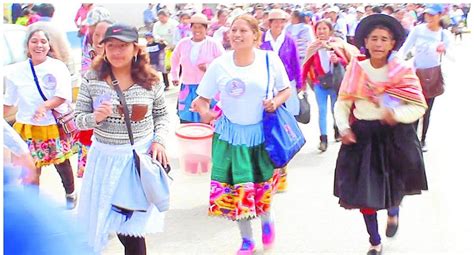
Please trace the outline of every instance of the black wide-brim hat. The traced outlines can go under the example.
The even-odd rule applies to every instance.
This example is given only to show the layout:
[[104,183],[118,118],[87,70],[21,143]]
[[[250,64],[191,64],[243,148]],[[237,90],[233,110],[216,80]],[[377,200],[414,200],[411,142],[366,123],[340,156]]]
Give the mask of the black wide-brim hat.
[[393,17],[385,14],[372,14],[362,19],[358,25],[355,32],[355,43],[358,48],[365,47],[365,42],[364,40],[373,29],[375,26],[380,25],[386,26],[393,33],[394,39],[396,42],[393,50],[398,50],[402,45],[406,38],[405,30],[399,21]]

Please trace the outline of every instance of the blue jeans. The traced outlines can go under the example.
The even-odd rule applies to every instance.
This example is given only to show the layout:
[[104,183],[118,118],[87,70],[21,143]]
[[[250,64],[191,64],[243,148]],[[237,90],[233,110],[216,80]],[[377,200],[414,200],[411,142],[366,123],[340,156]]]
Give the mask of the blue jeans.
[[319,122],[320,134],[323,135],[327,135],[327,107],[328,95],[331,99],[331,111],[333,115],[333,119],[334,117],[334,107],[337,97],[337,92],[333,89],[326,89],[319,85],[321,84],[315,84],[314,89],[315,93],[319,111]]

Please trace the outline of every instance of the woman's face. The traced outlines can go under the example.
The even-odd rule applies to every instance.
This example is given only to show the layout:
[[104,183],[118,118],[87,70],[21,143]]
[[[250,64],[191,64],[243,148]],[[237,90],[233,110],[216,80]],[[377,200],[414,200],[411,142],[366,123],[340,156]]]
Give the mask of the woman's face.
[[228,18],[228,13],[226,12],[222,12],[222,13],[218,18],[218,22],[222,24],[226,22]]
[[192,37],[193,41],[200,41],[204,39],[205,39],[207,29],[205,25],[201,24],[194,23],[191,27]]
[[247,21],[241,19],[237,19],[233,24],[230,29],[229,37],[231,45],[234,50],[246,49],[255,47],[255,41],[256,43],[257,36],[252,30],[250,26]]
[[286,23],[286,20],[282,19],[272,19],[270,22],[270,29],[272,33],[276,34],[280,34],[283,30]]
[[93,47],[97,54],[98,55],[102,54],[104,50],[104,45],[99,43],[103,40],[103,39],[105,35],[106,29],[112,25],[105,22],[101,22],[99,23],[98,23],[94,31],[92,39],[93,44],[92,42]]
[[331,29],[330,28],[327,24],[323,23],[321,23],[317,26],[316,31],[316,35],[318,39],[323,40],[328,40],[332,33]]
[[184,15],[184,16],[180,18],[180,22],[183,24],[187,24],[186,25],[190,24],[190,16]]
[[387,59],[388,55],[395,45],[395,41],[392,34],[388,30],[384,29],[377,28],[372,31],[365,40],[365,44],[366,48],[369,52],[372,59]]
[[122,68],[127,66],[131,66],[132,59],[138,51],[135,46],[133,42],[124,42],[117,39],[112,38],[112,39],[107,40],[104,44],[106,55],[108,61],[113,67],[118,68]]
[[438,14],[434,15],[428,14],[430,13],[425,13],[424,16],[425,22],[429,24],[439,24],[440,22],[440,15]]
[[43,31],[36,31],[31,37],[28,42],[28,52],[32,59],[38,60],[42,60],[46,59],[48,53],[49,53],[50,49],[50,45],[48,39]]

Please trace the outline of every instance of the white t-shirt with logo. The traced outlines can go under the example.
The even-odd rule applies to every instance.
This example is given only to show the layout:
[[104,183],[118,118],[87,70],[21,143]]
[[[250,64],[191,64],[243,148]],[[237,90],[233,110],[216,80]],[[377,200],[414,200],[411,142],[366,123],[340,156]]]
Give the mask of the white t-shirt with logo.
[[220,91],[220,98],[221,108],[225,116],[233,123],[243,125],[249,125],[258,123],[262,120],[263,110],[263,101],[266,95],[267,85],[266,53],[268,52],[269,58],[270,82],[269,91],[269,98],[272,98],[272,91],[278,92],[290,86],[290,82],[282,62],[279,57],[275,52],[255,49],[255,59],[253,63],[247,66],[243,67],[236,66],[233,59],[234,51],[228,51],[216,59],[211,63],[199,85],[197,91],[198,95],[209,99],[213,98]]
[[[9,66],[5,68],[4,84],[6,89],[4,97],[4,104],[10,106],[17,106],[18,110],[16,117],[16,121],[20,123],[41,126],[51,125],[56,123],[51,111],[47,111],[45,117],[39,121],[32,120],[37,107],[45,103],[36,86],[30,66],[29,59]],[[66,102],[55,109],[64,114],[67,110],[67,103],[71,102],[72,97],[71,76],[65,64],[59,60],[48,57],[44,62],[35,66],[34,67],[41,89],[46,98],[50,99],[55,96],[66,99]]]

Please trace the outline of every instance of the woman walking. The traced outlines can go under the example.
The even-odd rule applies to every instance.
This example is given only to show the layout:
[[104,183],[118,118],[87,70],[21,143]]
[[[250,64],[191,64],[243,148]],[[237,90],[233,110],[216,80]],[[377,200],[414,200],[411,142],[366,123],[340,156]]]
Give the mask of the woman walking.
[[[302,89],[301,71],[299,57],[297,47],[295,42],[291,37],[291,36],[285,33],[284,28],[288,18],[288,14],[282,10],[278,9],[275,9],[270,12],[268,17],[270,30],[263,32],[261,49],[273,51],[277,53],[284,65],[286,73],[290,81],[290,86],[291,94],[289,98],[285,103],[285,105],[288,111],[295,116],[299,114],[300,106],[299,108],[298,92]],[[287,166],[279,169],[280,173],[280,181],[278,187],[278,192],[283,192],[287,190],[288,183],[287,182]]]
[[382,14],[374,14],[363,19],[356,29],[355,38],[358,47],[365,46],[368,59],[362,60],[354,58],[350,63],[340,89],[339,96],[335,106],[335,119],[341,133],[343,144],[340,149],[336,165],[334,187],[334,195],[339,198],[339,204],[346,209],[360,209],[365,222],[371,246],[367,254],[382,254],[381,238],[378,231],[377,210],[388,209],[386,236],[391,237],[397,232],[399,221],[399,205],[405,195],[418,194],[427,189],[427,184],[421,147],[412,123],[422,116],[427,107],[422,93],[420,84],[412,68],[394,56],[393,51],[399,48],[404,39],[404,29],[398,21],[390,16]]
[[[336,65],[342,65],[344,68],[351,59],[351,54],[344,42],[339,38],[333,36],[333,27],[330,21],[325,19],[318,21],[315,25],[317,40],[309,46],[303,65],[302,77],[304,82],[310,77],[312,87],[315,93],[319,111],[319,118],[320,140],[319,150],[322,152],[326,151],[328,146],[327,125],[327,112],[328,96],[331,101],[331,111],[334,117],[334,107],[337,97],[338,92],[336,87],[324,87],[320,81],[321,76],[333,74]],[[334,123],[334,131],[335,139],[339,141],[339,131]]]
[[[441,65],[441,56],[446,53],[450,45],[450,35],[449,31],[442,28],[441,23],[441,17],[443,10],[443,6],[440,4],[429,4],[424,11],[424,19],[426,23],[420,24],[411,30],[405,42],[399,52],[401,58],[405,58],[410,51],[415,47],[414,60],[414,65],[417,70],[417,73],[423,85],[423,77],[419,74],[424,69],[432,68]],[[423,151],[427,152],[426,137],[430,121],[431,112],[436,97],[440,93],[433,93],[425,87],[422,88],[427,102],[428,108],[423,117],[421,141]],[[433,78],[436,73],[430,73],[428,78]],[[415,126],[418,127],[418,120]]]
[[130,112],[131,126],[135,143],[133,147],[138,153],[149,153],[166,167],[168,161],[164,144],[168,131],[169,119],[164,96],[164,87],[159,81],[158,75],[150,65],[146,50],[138,45],[138,33],[136,29],[127,25],[115,24],[107,28],[103,41],[104,53],[95,58],[91,70],[86,73],[81,86],[76,106],[76,121],[79,128],[84,130],[94,129],[93,141],[89,151],[88,162],[84,173],[79,210],[79,216],[87,232],[89,245],[93,247],[95,252],[100,252],[107,243],[108,235],[116,233],[125,248],[125,255],[146,255],[145,235],[162,231],[164,216],[151,204],[145,212],[135,211],[130,215],[124,215],[121,211],[113,210],[112,199],[122,174],[133,167],[133,155],[125,121],[123,117],[125,106],[121,105],[119,97],[113,86],[118,86],[122,90]]
[[68,104],[72,99],[71,80],[68,69],[64,63],[57,59],[48,33],[43,30],[37,29],[28,31],[27,38],[27,60],[8,67],[5,77],[4,116],[16,105],[18,108],[14,128],[27,143],[31,154],[35,162],[36,169],[32,184],[40,185],[41,167],[53,164],[61,178],[66,194],[66,209],[75,209],[77,197],[75,191],[73,171],[69,159],[72,155],[71,140],[66,138],[61,140],[57,122],[51,111],[55,110],[62,114],[68,112]]
[[179,83],[179,70],[182,65],[182,82],[180,92],[178,98],[178,113],[181,123],[200,122],[200,117],[198,113],[189,110],[192,102],[197,96],[196,91],[203,76],[206,71],[208,65],[216,58],[223,54],[225,50],[219,42],[210,37],[206,36],[208,21],[204,14],[199,13],[192,16],[190,21],[191,25],[192,37],[185,38],[178,43],[171,58],[171,70],[172,82],[176,87]]
[[[192,109],[199,112],[204,122],[208,122],[216,116],[209,109],[209,103],[216,93],[220,92],[223,115],[216,121],[213,142],[213,154],[209,215],[223,217],[237,221],[242,238],[242,245],[237,254],[253,254],[255,248],[250,219],[260,217],[262,221],[262,241],[265,248],[270,248],[273,244],[275,236],[275,225],[270,210],[279,174],[274,168],[265,149],[262,121],[263,111],[273,112],[286,101],[290,94],[289,88],[290,84],[283,65],[279,57],[274,53],[257,49],[261,35],[258,25],[258,21],[250,15],[242,15],[235,18],[230,28],[230,39],[233,51],[227,52],[212,63],[206,72],[197,91],[198,97],[192,102]],[[268,85],[276,91],[276,95],[273,99],[265,100]],[[270,71],[270,80],[263,79],[259,76],[250,74],[266,74]]]

